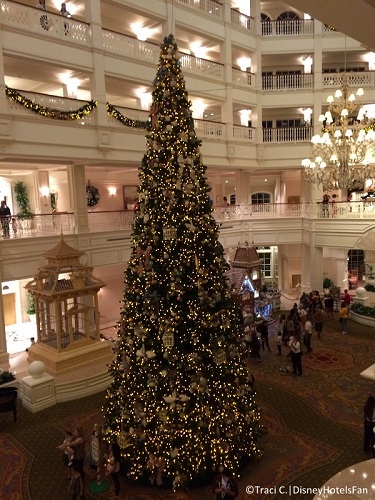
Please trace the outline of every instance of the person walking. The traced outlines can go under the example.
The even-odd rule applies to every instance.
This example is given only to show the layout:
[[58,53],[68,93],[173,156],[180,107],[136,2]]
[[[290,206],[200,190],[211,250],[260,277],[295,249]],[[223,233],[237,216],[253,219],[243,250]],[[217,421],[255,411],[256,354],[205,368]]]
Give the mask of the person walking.
[[317,333],[319,339],[321,339],[321,334],[323,330],[323,328],[324,318],[322,309],[318,306],[317,307],[315,313],[313,317],[314,321],[314,328]]
[[265,350],[265,344],[269,352],[270,351],[271,351],[269,344],[268,335],[269,334],[268,329],[268,323],[266,319],[263,319],[261,324],[257,326],[257,329],[261,336],[261,341],[263,353]]
[[339,313],[339,318],[341,333],[343,334],[347,334],[347,324],[349,316],[349,309],[347,305],[344,301],[342,301],[341,306]]
[[293,369],[292,373],[301,376],[302,374],[302,353],[300,341],[298,336],[294,335],[289,344],[290,349],[293,368]]
[[308,315],[305,323],[304,330],[304,344],[307,350],[307,352],[311,352],[312,350],[311,346],[312,330],[312,324],[310,320],[310,316]]
[[375,435],[374,431],[375,427],[375,397],[371,394],[367,399],[363,409],[364,417],[364,442],[363,446],[364,452],[372,451],[374,458],[375,456],[375,452],[374,448],[375,440]]
[[334,300],[332,296],[331,295],[327,295],[324,300],[324,305],[325,309],[328,319],[333,319],[334,315],[333,313],[334,305]]
[[260,360],[260,349],[261,347],[259,339],[257,334],[257,330],[255,328],[251,333],[251,342],[250,346],[251,354],[251,358],[254,358]]

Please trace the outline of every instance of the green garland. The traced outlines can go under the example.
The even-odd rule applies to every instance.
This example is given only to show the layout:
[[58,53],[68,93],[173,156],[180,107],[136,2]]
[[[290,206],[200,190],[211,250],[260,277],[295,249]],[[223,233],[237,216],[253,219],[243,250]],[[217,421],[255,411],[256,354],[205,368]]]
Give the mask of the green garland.
[[[64,111],[39,105],[24,96],[17,91],[6,86],[6,96],[26,108],[42,116],[55,119],[64,120],[78,120],[92,112],[98,105],[98,100],[92,100],[78,109],[71,111]],[[109,103],[106,104],[107,113],[122,123],[123,125],[135,128],[146,129],[148,125],[148,121],[133,120],[126,117]]]
[[111,116],[115,118],[123,124],[130,127],[138,128],[142,129],[146,129],[148,124],[148,121],[143,121],[130,119],[121,114],[114,106],[108,103],[107,103],[106,107],[107,109],[107,113]]
[[73,111],[64,111],[39,105],[22,95],[17,91],[10,88],[6,86],[6,94],[9,98],[23,106],[23,107],[43,116],[50,118],[62,120],[77,120],[82,119],[83,116],[88,115],[91,111],[97,107],[98,103],[96,100],[92,100],[78,109]]

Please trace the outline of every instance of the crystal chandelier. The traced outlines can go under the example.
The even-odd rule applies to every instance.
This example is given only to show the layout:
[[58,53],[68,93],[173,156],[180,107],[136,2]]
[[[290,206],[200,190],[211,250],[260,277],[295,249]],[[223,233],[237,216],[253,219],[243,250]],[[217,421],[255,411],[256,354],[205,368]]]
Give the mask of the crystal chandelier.
[[[314,135],[311,140],[312,144],[312,154],[313,160],[307,159],[302,160],[303,171],[305,179],[314,184],[321,185],[326,190],[347,189],[352,190],[364,187],[366,180],[375,176],[375,165],[370,165],[369,160],[374,152],[375,142],[375,131],[372,127],[374,122],[368,118],[364,109],[351,90],[347,82],[347,76],[344,72],[342,79],[342,88],[336,91],[335,96],[329,96],[327,100],[329,104],[328,111],[318,119],[322,124],[322,134]],[[355,94],[360,97],[364,94],[363,89],[359,88]]]

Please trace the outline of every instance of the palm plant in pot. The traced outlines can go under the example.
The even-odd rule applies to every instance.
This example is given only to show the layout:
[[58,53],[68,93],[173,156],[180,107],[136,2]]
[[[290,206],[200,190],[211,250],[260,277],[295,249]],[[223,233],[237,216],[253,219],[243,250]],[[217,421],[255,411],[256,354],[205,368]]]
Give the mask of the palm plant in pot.
[[25,225],[28,228],[30,228],[32,219],[34,214],[31,211],[30,203],[29,198],[27,186],[21,181],[18,181],[14,187],[15,197],[17,205],[18,205],[19,211],[16,215],[19,222],[23,225],[23,221],[27,221]]

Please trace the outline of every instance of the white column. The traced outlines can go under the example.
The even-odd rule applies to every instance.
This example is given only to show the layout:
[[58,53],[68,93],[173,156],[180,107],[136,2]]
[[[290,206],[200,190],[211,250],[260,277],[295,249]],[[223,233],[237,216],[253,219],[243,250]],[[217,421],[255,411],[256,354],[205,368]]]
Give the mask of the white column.
[[310,254],[310,248],[308,244],[302,244],[301,247],[301,292],[308,292],[312,290],[311,283],[311,277]]
[[235,176],[236,194],[236,204],[249,204],[251,201],[250,197],[251,193],[251,179],[250,172],[246,172],[240,171],[242,172],[236,172]]
[[167,0],[166,5],[167,14],[166,19],[162,24],[163,31],[162,33],[162,37],[172,34],[175,35],[175,29],[174,8],[174,0]]
[[70,203],[71,208],[68,210],[74,213],[75,217],[76,233],[82,233],[89,232],[87,207],[86,188],[85,169],[84,165],[67,166]]
[[310,258],[311,280],[311,289],[321,291],[323,284],[323,247],[316,247],[313,240],[310,246]]

